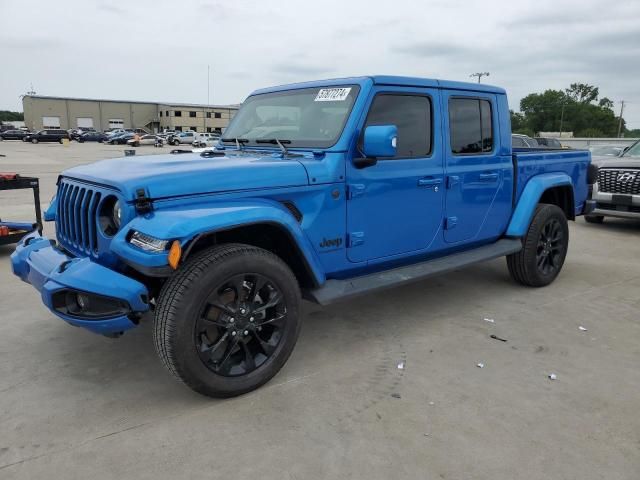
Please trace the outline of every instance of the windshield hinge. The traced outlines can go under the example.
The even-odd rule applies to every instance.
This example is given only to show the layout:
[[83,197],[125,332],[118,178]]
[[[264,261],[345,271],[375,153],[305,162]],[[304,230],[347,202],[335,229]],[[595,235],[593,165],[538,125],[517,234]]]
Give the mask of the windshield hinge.
[[142,214],[151,212],[153,209],[152,199],[148,197],[144,189],[141,188],[136,190],[136,198],[134,202],[135,207],[137,212]]

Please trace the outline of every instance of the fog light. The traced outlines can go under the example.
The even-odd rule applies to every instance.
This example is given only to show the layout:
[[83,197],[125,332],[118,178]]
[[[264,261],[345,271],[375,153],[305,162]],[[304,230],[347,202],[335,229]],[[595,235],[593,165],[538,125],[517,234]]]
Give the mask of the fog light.
[[84,310],[88,310],[90,306],[90,302],[89,297],[85,294],[81,293],[77,293],[76,296],[76,302],[80,308],[80,309]]

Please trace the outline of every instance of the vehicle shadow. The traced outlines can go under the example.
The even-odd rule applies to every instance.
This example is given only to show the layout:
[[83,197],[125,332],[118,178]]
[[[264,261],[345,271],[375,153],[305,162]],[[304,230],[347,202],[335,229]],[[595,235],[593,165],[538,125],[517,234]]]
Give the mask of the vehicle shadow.
[[638,220],[617,218],[613,217],[605,217],[603,224],[592,224],[583,220],[581,223],[588,228],[609,230],[621,233],[627,233],[636,234],[640,232],[640,221]]
[[9,256],[15,251],[15,247],[14,243],[9,245],[0,245],[0,257]]
[[[354,351],[370,357],[374,363],[378,357],[402,358],[404,354],[403,339],[422,334],[428,322],[455,315],[457,310],[456,296],[461,284],[466,284],[466,301],[479,303],[488,295],[487,291],[498,287],[503,289],[509,278],[503,262],[495,263],[472,268],[471,277],[469,270],[451,273],[446,276],[433,278],[325,307],[305,302],[303,306],[304,317],[302,331],[292,357],[281,372],[267,385],[283,383],[321,371],[329,363],[352,364],[363,359],[354,359],[352,355]],[[157,356],[153,343],[153,314],[146,314],[138,327],[127,332],[119,339],[111,339],[70,327],[47,312],[39,322],[56,322],[49,327],[54,332],[51,338],[39,338],[35,332],[29,333],[35,344],[30,347],[54,357],[49,360],[59,368],[66,381],[90,385],[96,396],[104,395],[126,402],[143,402],[146,406],[184,403],[198,405],[211,400],[194,393],[178,382],[166,370]],[[426,312],[424,304],[432,305]]]

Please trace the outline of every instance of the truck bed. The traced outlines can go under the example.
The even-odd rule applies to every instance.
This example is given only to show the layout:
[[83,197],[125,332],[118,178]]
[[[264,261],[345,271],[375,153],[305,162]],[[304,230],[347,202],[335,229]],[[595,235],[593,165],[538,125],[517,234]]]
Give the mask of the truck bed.
[[575,150],[540,148],[515,148],[512,153],[515,175],[514,204],[517,203],[529,179],[533,176],[548,173],[565,173],[571,177],[574,188],[574,204],[577,212],[581,212],[588,195],[587,170],[591,160],[591,156],[589,150]]

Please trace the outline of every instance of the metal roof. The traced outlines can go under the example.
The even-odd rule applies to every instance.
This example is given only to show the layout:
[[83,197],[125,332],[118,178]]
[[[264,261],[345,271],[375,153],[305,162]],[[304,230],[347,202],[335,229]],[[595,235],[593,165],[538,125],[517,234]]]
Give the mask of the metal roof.
[[51,100],[66,100],[77,101],[100,102],[123,103],[160,105],[172,107],[183,107],[206,108],[233,109],[239,109],[239,104],[224,105],[212,104],[208,105],[204,104],[194,104],[169,102],[147,101],[122,100],[114,99],[102,99],[73,97],[51,96],[39,95],[26,95],[22,98],[27,98]]

